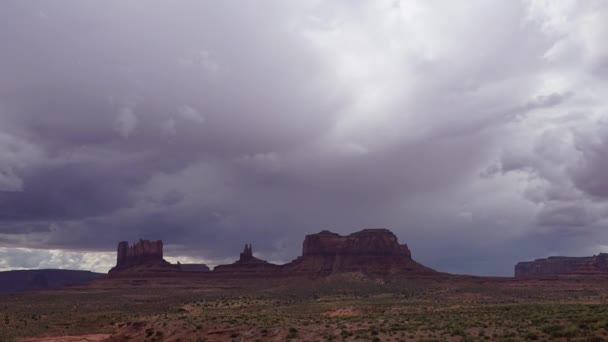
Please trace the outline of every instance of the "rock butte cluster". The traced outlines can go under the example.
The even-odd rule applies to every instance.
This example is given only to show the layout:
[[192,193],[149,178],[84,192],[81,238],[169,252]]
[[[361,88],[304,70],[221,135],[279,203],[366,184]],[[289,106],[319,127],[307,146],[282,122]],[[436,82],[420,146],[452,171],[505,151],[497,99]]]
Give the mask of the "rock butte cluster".
[[567,274],[576,275],[608,274],[608,253],[601,253],[597,255],[588,257],[574,257],[554,256],[527,262],[519,262],[515,267],[515,277],[538,276],[567,275]]
[[[211,271],[204,272],[209,269],[201,266],[198,271],[210,276],[228,276],[232,277],[249,276],[302,276],[317,277],[340,273],[355,272],[377,276],[386,276],[396,274],[417,274],[426,275],[438,273],[433,270],[418,263],[412,259],[410,249],[404,244],[399,244],[397,237],[388,229],[366,229],[346,236],[326,231],[306,236],[303,245],[302,255],[289,263],[281,265],[273,264],[255,257],[251,245],[246,245],[238,260],[231,264],[217,266]],[[164,260],[161,241],[141,240],[130,247],[127,242],[119,242],[117,264],[110,272],[110,276],[117,277],[140,275],[156,275],[187,276],[197,272],[190,266],[186,267],[182,264],[173,265]]]
[[163,258],[163,242],[160,240],[153,241],[147,240],[141,240],[131,245],[125,241],[119,242],[117,249],[117,265],[108,272],[114,275],[126,272],[130,273],[153,274],[182,271],[191,272],[205,272],[210,270],[205,264],[181,264],[179,263],[175,265],[168,262]]
[[[344,236],[326,230],[305,237],[301,256],[287,264],[277,265],[258,258],[253,255],[253,247],[247,243],[238,260],[231,264],[217,266],[211,271],[205,264],[172,264],[163,259],[163,241],[141,240],[132,245],[123,241],[118,244],[116,266],[109,271],[110,277],[155,277],[159,276],[178,277],[196,276],[219,277],[269,277],[294,276],[319,277],[342,273],[359,273],[370,276],[385,277],[393,275],[420,275],[429,276],[442,274],[413,260],[407,244],[399,244],[397,237],[388,229],[366,229]],[[515,277],[570,275],[585,275],[608,274],[608,254],[603,253],[592,257],[553,257],[518,263],[515,267]]]

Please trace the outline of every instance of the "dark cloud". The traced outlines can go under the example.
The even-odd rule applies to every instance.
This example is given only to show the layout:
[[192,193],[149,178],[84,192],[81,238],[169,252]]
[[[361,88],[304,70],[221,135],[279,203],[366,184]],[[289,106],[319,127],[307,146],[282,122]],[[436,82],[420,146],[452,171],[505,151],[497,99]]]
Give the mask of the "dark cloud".
[[345,2],[296,4],[279,1],[227,3],[190,1],[174,4],[157,1],[109,1],[98,3],[65,0],[45,3],[6,1],[0,6],[0,147],[0,245],[13,260],[0,268],[35,267],[37,261],[53,255],[55,264],[75,265],[79,260],[101,270],[112,258],[98,254],[101,264],[75,251],[111,252],[118,240],[164,239],[168,256],[194,258],[215,264],[237,254],[243,243],[252,242],[259,256],[285,262],[299,254],[303,235],[328,228],[344,234],[366,227],[389,227],[408,243],[419,260],[439,269],[463,273],[506,274],[518,259],[554,253],[579,254],[601,248],[608,214],[606,177],[605,76],[601,71],[607,55],[602,45],[606,11],[604,4],[558,4],[550,8],[539,2],[444,4],[440,6],[417,1],[362,3]]
[[23,187],[20,191],[0,192],[0,205],[3,209],[0,215],[0,220],[68,220],[108,214],[122,208],[130,207],[129,191],[138,186],[140,177],[146,175],[136,169],[128,167],[122,169],[119,164],[109,167],[98,163],[78,164],[63,164],[46,168],[41,168],[23,176]]

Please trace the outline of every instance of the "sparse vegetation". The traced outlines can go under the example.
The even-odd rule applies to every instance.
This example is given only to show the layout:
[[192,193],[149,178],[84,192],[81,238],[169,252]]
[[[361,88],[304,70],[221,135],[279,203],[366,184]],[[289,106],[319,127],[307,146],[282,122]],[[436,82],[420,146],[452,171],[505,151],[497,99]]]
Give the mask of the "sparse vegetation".
[[259,282],[255,285],[236,284],[230,287],[214,287],[210,284],[181,286],[174,284],[171,291],[157,284],[116,289],[79,289],[1,296],[0,301],[0,341],[11,341],[24,336],[108,334],[111,341],[120,341],[129,336],[132,340],[165,341],[183,340],[202,341],[230,340],[249,341],[281,340],[370,341],[541,341],[558,339],[565,341],[605,341],[608,337],[608,287],[605,280],[543,282],[486,281],[482,284],[474,278],[456,282],[437,280],[403,280],[386,283],[371,281],[352,281],[337,279],[295,284],[286,288],[281,284]]

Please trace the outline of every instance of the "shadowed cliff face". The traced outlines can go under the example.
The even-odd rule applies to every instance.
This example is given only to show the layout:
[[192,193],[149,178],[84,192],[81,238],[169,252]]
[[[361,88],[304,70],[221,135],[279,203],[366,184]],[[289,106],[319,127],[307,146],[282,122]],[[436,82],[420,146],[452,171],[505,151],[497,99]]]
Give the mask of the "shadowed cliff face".
[[119,271],[139,271],[144,270],[149,271],[152,269],[160,269],[177,268],[176,266],[171,264],[163,259],[163,244],[161,240],[154,241],[146,240],[141,240],[132,245],[125,241],[119,242],[117,250],[117,263],[115,267],[111,269],[109,273],[113,274]]
[[163,243],[159,240],[155,241],[145,240],[141,240],[131,246],[125,241],[119,242],[117,253],[117,267],[127,267],[132,265],[163,261]]
[[341,236],[338,234],[327,231],[323,231],[319,233],[306,236],[303,246],[303,256],[324,255],[387,255],[402,256],[406,258],[411,258],[411,254],[406,244],[400,245],[397,238],[393,233],[386,229],[366,229],[346,236]]
[[411,253],[406,244],[400,245],[396,236],[387,229],[367,229],[345,236],[326,231],[306,236],[303,246],[302,256],[290,263],[283,266],[283,269],[289,273],[301,273],[320,276],[337,273],[350,272],[360,272],[365,274],[385,276],[390,274],[411,273],[433,273],[434,271],[414,261],[411,257]]
[[574,274],[585,274],[608,273],[608,254],[604,253],[598,255],[587,257],[568,257],[556,256],[543,259],[538,259],[528,262],[519,262],[515,267],[515,277],[551,275]]

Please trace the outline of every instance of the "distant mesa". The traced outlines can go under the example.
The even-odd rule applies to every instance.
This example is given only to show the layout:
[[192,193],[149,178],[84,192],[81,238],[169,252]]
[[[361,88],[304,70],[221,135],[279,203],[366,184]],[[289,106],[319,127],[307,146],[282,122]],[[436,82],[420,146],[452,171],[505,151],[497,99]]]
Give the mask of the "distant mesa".
[[515,267],[515,277],[540,276],[567,275],[581,275],[608,274],[608,253],[601,253],[597,255],[588,257],[574,257],[554,256],[527,262],[519,262]]
[[319,277],[342,273],[360,273],[366,275],[383,277],[401,274],[410,274],[431,275],[437,272],[413,260],[407,244],[399,244],[397,237],[387,229],[364,229],[364,230],[344,236],[326,230],[306,236],[303,243],[302,256],[286,264],[277,265],[253,256],[252,244],[246,244],[238,260],[231,264],[219,265],[210,272],[205,265],[171,264],[163,259],[163,246],[162,241],[141,240],[133,245],[121,241],[118,246],[117,264],[110,272],[110,276],[140,275],[155,276],[191,276],[195,273],[211,277],[289,277],[294,276]]

